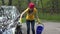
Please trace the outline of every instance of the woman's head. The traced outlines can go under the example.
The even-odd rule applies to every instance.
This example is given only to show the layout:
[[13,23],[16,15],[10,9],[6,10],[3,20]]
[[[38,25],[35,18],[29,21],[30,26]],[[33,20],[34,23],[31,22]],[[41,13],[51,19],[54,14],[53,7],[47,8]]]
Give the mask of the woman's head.
[[35,6],[33,2],[30,2],[28,7],[31,9],[34,9]]

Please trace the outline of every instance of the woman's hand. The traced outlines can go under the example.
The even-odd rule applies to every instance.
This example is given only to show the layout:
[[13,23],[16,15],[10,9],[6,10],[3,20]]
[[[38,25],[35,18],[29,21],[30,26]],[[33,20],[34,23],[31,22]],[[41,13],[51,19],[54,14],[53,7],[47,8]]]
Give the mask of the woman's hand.
[[22,23],[22,18],[20,18],[20,23]]
[[38,24],[41,24],[40,20],[39,22],[38,20]]
[[38,24],[41,24],[41,22],[39,18],[37,20]]

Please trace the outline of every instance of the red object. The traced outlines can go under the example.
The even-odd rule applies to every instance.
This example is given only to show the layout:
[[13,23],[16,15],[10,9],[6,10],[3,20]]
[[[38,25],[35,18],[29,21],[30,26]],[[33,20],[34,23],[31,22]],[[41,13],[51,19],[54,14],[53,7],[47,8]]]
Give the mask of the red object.
[[35,3],[30,2],[28,7],[31,9],[33,9],[35,5],[33,4]]

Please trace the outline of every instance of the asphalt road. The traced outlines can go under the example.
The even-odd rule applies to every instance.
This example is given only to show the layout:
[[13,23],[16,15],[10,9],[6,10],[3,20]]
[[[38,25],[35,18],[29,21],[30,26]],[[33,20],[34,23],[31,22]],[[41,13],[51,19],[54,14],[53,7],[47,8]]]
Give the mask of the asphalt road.
[[[44,25],[44,29],[42,34],[60,34],[60,22],[49,22],[46,21],[42,22]],[[24,34],[28,33],[25,31],[27,30],[26,25],[24,22],[22,28],[23,34]],[[30,34],[32,34],[31,28],[30,30]],[[35,29],[36,31],[36,26],[37,26],[35,23]]]

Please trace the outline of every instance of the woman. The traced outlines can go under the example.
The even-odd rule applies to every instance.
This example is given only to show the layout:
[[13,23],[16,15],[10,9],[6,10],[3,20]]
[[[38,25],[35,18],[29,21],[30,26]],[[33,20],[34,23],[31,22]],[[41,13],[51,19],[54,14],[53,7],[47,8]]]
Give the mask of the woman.
[[27,34],[30,34],[30,24],[31,22],[32,33],[35,34],[34,26],[35,24],[35,15],[38,22],[39,21],[38,23],[40,23],[39,19],[37,15],[37,9],[35,7],[34,3],[30,2],[32,3],[29,3],[28,8],[23,12],[22,13],[20,17],[20,23],[22,23],[22,17],[26,12],[27,16],[26,14],[26,20],[27,30]]

